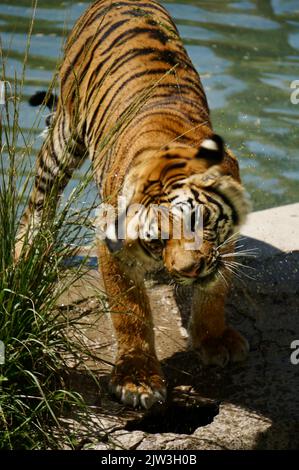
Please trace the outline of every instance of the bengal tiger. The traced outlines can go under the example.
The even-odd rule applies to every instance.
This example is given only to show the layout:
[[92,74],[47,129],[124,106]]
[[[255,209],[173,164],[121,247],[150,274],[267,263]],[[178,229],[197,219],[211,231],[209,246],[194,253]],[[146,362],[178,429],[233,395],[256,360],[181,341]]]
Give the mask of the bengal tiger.
[[[224,366],[230,361],[244,361],[249,349],[246,339],[226,323],[224,305],[229,289],[229,275],[223,258],[234,251],[234,236],[248,213],[248,202],[240,179],[237,159],[213,131],[206,97],[199,76],[184,47],[176,27],[166,9],[154,0],[98,0],[91,5],[76,23],[67,40],[59,73],[60,95],[51,129],[38,155],[34,186],[28,206],[21,219],[16,256],[21,252],[26,231],[33,237],[32,227],[40,222],[47,199],[56,184],[60,194],[75,170],[89,156],[102,200],[116,207],[119,195],[126,197],[127,207],[122,216],[129,224],[134,218],[128,209],[131,204],[141,204],[147,210],[155,204],[164,207],[189,208],[192,217],[200,206],[203,217],[203,241],[197,249],[187,249],[187,237],[163,237],[160,225],[155,240],[129,235],[120,240],[107,229],[105,240],[98,240],[99,263],[108,297],[113,305],[112,319],[118,343],[118,351],[110,381],[110,390],[126,406],[150,408],[154,403],[166,401],[167,387],[155,350],[153,324],[150,306],[144,283],[145,273],[163,266],[177,283],[193,284],[192,313],[189,326],[190,344],[198,351],[203,364]],[[150,225],[145,211],[144,224]]]

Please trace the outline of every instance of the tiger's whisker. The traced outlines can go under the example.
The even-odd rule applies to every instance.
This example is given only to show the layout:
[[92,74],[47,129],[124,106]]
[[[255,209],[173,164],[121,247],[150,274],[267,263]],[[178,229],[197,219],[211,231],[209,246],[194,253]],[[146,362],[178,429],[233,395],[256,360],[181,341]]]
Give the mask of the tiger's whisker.
[[[231,242],[233,238],[237,238],[239,236],[240,232],[235,232],[237,233],[234,233],[223,242],[219,245],[217,247],[218,250],[219,248],[224,246],[230,242]],[[239,238],[240,241],[243,238]]]
[[250,269],[256,271],[256,268],[251,266],[245,265],[242,263],[235,261],[230,261],[231,264],[235,266],[239,266],[244,268],[246,269]]
[[243,250],[238,250],[238,248],[243,248],[244,245],[239,245],[241,246],[236,245],[237,250],[235,251],[240,252],[253,252],[257,253],[260,251],[256,248],[246,248]]
[[233,274],[241,279],[242,275],[243,276],[247,278],[252,280],[256,280],[257,279],[253,277],[242,271],[238,270],[237,266],[234,266],[226,263],[225,265],[227,269],[231,271]]
[[241,279],[240,275],[239,275],[238,271],[233,270],[231,267],[226,265],[225,268],[227,271],[231,272],[234,276],[235,277],[239,279]]
[[220,269],[217,271],[217,273],[223,281],[226,286],[228,287],[228,283],[226,279],[225,278],[224,274],[222,273]]
[[225,258],[232,257],[250,257],[254,258],[258,255],[257,254],[244,252],[233,252],[231,253],[227,253],[221,254],[221,257]]

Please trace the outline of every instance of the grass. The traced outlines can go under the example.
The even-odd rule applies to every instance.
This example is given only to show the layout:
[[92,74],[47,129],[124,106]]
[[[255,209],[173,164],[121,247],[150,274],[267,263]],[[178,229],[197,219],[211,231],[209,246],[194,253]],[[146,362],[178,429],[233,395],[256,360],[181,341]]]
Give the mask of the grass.
[[[28,201],[33,179],[28,171],[28,161],[32,151],[33,132],[23,135],[19,120],[26,65],[32,28],[31,23],[22,77],[15,78],[12,92],[5,105],[0,106],[0,339],[5,349],[5,361],[0,366],[0,449],[38,449],[74,447],[74,440],[63,428],[59,417],[75,408],[83,413],[86,408],[83,398],[79,394],[68,389],[66,375],[68,357],[75,359],[81,352],[80,345],[67,334],[68,329],[79,329],[83,315],[63,316],[57,307],[58,298],[87,271],[85,257],[76,268],[67,267],[65,260],[74,256],[81,238],[86,235],[84,230],[89,223],[89,217],[92,206],[84,210],[77,210],[72,207],[88,185],[89,179],[85,178],[74,191],[55,216],[49,219],[44,218],[35,235],[33,244],[26,247],[17,263],[14,258],[15,245],[21,214]],[[54,189],[48,200],[49,207],[55,204],[57,193]],[[2,55],[2,67],[1,80],[5,80],[5,59]]]
[[[33,244],[21,256],[18,262],[14,263],[14,250],[21,210],[27,201],[32,179],[28,175],[20,187],[24,165],[19,163],[23,161],[26,153],[30,151],[30,145],[24,145],[24,150],[18,155],[17,141],[21,135],[18,119],[19,100],[13,98],[2,111],[0,133],[0,266],[0,339],[5,345],[5,363],[0,366],[0,449],[24,449],[57,448],[66,443],[72,447],[72,441],[64,434],[59,421],[59,416],[73,407],[85,407],[82,397],[77,393],[68,390],[65,377],[67,368],[65,357],[79,355],[78,345],[66,334],[67,328],[79,328],[79,318],[74,317],[70,319],[62,316],[57,309],[57,302],[62,293],[85,272],[85,258],[77,268],[67,269],[64,260],[73,256],[81,233],[88,220],[89,211],[84,212],[72,210],[72,204],[82,190],[86,183],[76,190],[64,206],[54,218],[43,222],[36,233]],[[59,430],[59,441],[50,430],[54,427]],[[15,97],[20,96],[16,86],[14,92]]]

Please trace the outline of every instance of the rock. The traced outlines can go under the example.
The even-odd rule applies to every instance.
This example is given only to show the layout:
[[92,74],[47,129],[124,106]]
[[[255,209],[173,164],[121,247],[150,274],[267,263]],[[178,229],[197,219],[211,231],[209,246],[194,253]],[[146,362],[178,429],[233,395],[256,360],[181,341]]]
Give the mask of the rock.
[[220,407],[219,415],[215,417],[214,421],[209,425],[198,429],[194,434],[198,440],[198,444],[197,448],[208,450],[226,449],[233,450],[242,449],[247,450],[255,448],[261,436],[268,431],[272,424],[271,420],[239,406],[233,405],[229,403],[223,403]]
[[115,446],[115,449],[118,450],[124,449],[129,450],[133,450],[137,448],[139,444],[143,441],[146,435],[144,432],[140,431],[136,431],[130,432],[122,430],[121,430],[114,432],[110,437],[111,442],[112,440],[112,445]]

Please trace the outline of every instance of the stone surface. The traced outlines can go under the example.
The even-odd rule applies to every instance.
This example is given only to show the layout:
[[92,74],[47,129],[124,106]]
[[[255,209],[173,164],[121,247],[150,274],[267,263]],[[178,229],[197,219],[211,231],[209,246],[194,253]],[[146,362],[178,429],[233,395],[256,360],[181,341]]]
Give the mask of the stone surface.
[[[90,428],[88,440],[81,448],[174,449],[290,449],[299,448],[299,365],[293,365],[290,360],[292,341],[299,339],[299,204],[252,213],[242,231],[246,238],[239,243],[247,248],[258,248],[258,255],[245,261],[249,268],[244,269],[240,279],[236,279],[227,306],[227,313],[230,320],[248,338],[251,348],[249,359],[243,364],[229,366],[224,369],[203,367],[195,353],[186,350],[186,326],[190,305],[190,293],[188,289],[178,288],[174,293],[171,286],[163,284],[160,279],[153,279],[147,284],[154,314],[157,349],[168,383],[170,393],[173,387],[185,385],[187,391],[191,387],[203,399],[220,402],[219,411],[209,424],[197,428],[191,435],[174,433],[151,434],[138,430],[130,432],[124,430],[125,423],[135,419],[140,413],[128,410],[112,400],[107,393],[107,380],[115,352],[115,343],[110,321],[104,306],[99,276],[92,272],[90,288],[86,279],[61,301],[65,304],[76,301],[79,310],[95,302],[90,308],[90,326],[84,329],[87,344],[102,361],[89,363],[100,383],[100,392],[84,372],[79,373],[74,382],[80,391],[88,398],[92,412],[102,425]],[[158,426],[160,417],[158,413],[155,418]],[[88,301],[79,298],[91,297]],[[71,304],[70,311],[76,308]]]
[[250,214],[246,223],[242,228],[242,234],[266,244],[263,251],[263,255],[271,254],[276,250],[278,250],[286,252],[299,250],[299,203],[297,203],[256,212]]

